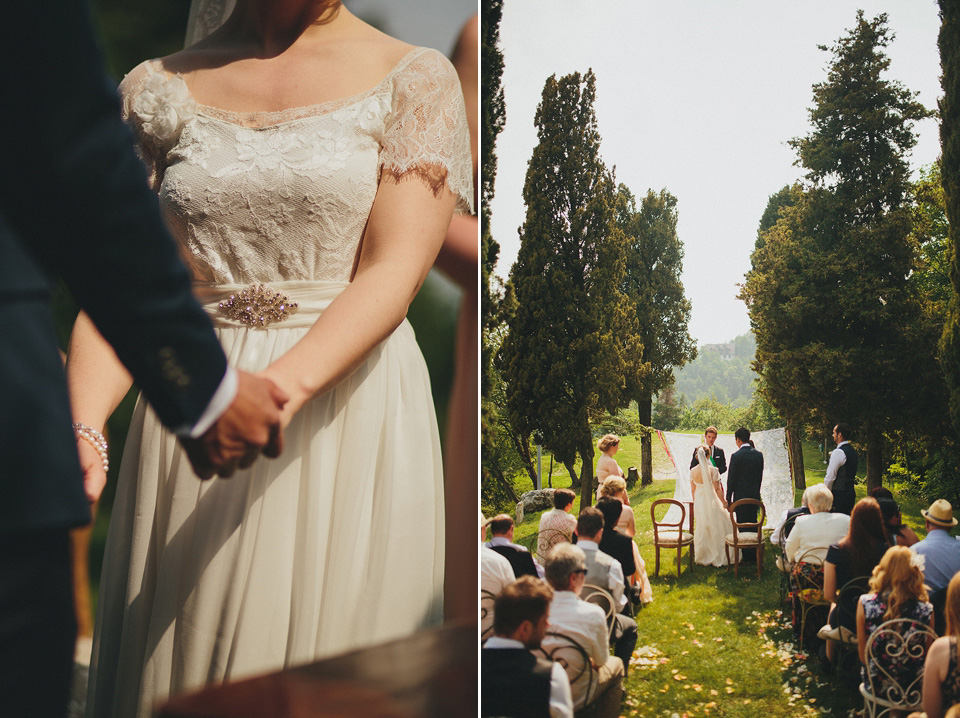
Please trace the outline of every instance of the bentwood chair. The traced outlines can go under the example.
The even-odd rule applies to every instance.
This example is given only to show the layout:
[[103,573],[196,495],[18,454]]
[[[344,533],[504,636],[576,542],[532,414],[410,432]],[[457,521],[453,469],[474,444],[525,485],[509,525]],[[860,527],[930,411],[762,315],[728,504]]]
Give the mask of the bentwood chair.
[[548,631],[541,645],[534,653],[538,652],[548,660],[559,663],[566,671],[574,698],[574,706],[577,711],[589,705],[593,697],[593,693],[597,686],[599,678],[598,672],[593,669],[589,655],[584,647],[575,639],[565,634]]
[[788,539],[787,535],[795,524],[796,520],[800,515],[794,515],[789,518],[781,529],[779,541],[775,546],[779,551],[776,560],[776,565],[780,575],[778,590],[779,603],[782,606],[788,597],[790,592],[791,576],[793,565],[788,559],[785,552],[785,547]]
[[580,596],[581,600],[597,605],[604,611],[607,623],[609,637],[613,634],[614,623],[618,608],[613,597],[608,591],[601,587],[593,584],[584,584]]
[[910,619],[892,619],[879,625],[868,637],[865,649],[867,683],[860,683],[859,690],[864,699],[864,715],[875,718],[905,715],[911,711],[922,709],[922,691],[925,657],[930,644],[936,639],[936,634],[929,626]]
[[811,613],[822,616],[819,626],[826,622],[830,604],[824,596],[824,575],[822,550],[812,549],[798,556],[793,568],[792,577],[794,604],[794,611],[799,614],[799,638],[801,646],[807,638],[806,626]]
[[481,643],[485,642],[493,632],[493,624],[495,595],[491,592],[481,588],[480,597]]
[[[725,537],[725,550],[727,561],[727,571],[731,563],[730,556],[731,547],[733,551],[735,576],[738,576],[741,549],[755,549],[758,578],[762,577],[763,563],[763,551],[765,544],[763,530],[765,519],[765,508],[761,500],[748,498],[737,500],[728,507],[732,528],[732,532]],[[756,505],[758,513],[758,520],[751,522],[737,522],[735,511],[738,507]]]
[[[852,579],[842,586],[836,596],[836,622],[839,627],[856,626],[856,614],[860,596],[869,592],[869,576],[859,576]],[[857,637],[855,630],[851,632],[839,630],[836,638],[830,637],[826,638],[834,643],[834,657],[835,677],[839,678],[842,674],[846,661],[851,661],[851,655],[858,651]],[[859,669],[859,659],[855,663]]]
[[[677,549],[677,577],[681,575],[681,559],[683,546],[689,546],[689,562],[691,572],[694,567],[694,544],[693,529],[694,525],[693,502],[686,502],[689,507],[689,532],[684,530],[688,513],[684,503],[668,498],[655,500],[651,505],[650,512],[653,525],[655,553],[655,576],[659,576],[660,564],[660,548]],[[675,522],[666,522],[657,518],[657,508],[664,505],[679,507],[680,519]]]

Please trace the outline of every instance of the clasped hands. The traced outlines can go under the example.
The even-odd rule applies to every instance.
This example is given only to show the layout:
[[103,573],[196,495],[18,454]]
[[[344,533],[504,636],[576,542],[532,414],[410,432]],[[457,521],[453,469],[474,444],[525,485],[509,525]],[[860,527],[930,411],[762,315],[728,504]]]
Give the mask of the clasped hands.
[[232,476],[236,470],[249,467],[261,453],[270,458],[277,458],[283,450],[283,437],[281,419],[282,410],[289,399],[288,395],[269,379],[238,370],[238,392],[231,405],[203,435],[194,439],[181,437],[180,441],[196,474],[203,480],[209,479],[215,475],[226,478]]

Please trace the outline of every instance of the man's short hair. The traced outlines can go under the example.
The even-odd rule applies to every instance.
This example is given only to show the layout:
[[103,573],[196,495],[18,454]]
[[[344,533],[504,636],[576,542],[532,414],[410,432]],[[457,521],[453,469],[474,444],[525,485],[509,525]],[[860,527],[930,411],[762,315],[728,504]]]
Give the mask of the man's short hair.
[[707,427],[704,431],[704,435],[705,437],[707,433],[713,433],[714,435],[718,435],[718,431],[716,427],[711,425]]
[[554,491],[553,500],[554,507],[557,509],[564,509],[575,501],[576,495],[574,491],[564,488],[559,488]]
[[595,507],[590,506],[581,510],[577,522],[577,533],[580,538],[594,537],[604,526],[604,517],[601,511]]
[[852,431],[849,425],[841,422],[836,424],[835,429],[843,438],[844,440],[848,441],[852,441]]
[[491,530],[492,535],[503,535],[507,533],[512,526],[514,526],[514,519],[507,514],[499,514],[488,521],[488,524]]
[[739,440],[743,443],[749,442],[750,438],[750,431],[744,427],[739,427],[735,432],[735,438]]
[[583,567],[585,563],[585,552],[580,548],[565,541],[554,545],[544,558],[543,566],[546,580],[555,590],[562,591],[569,590],[570,578],[575,572]]
[[553,597],[553,589],[541,580],[530,576],[523,576],[515,581],[504,586],[495,599],[493,629],[495,634],[502,637],[508,637],[515,633],[522,623],[527,620],[536,625],[548,609]]
[[614,528],[618,522],[623,509],[623,504],[617,499],[610,497],[603,497],[597,501],[596,506],[604,516],[604,528]]
[[821,483],[810,486],[804,492],[808,506],[812,512],[820,512],[829,511],[833,503],[833,494],[830,488]]

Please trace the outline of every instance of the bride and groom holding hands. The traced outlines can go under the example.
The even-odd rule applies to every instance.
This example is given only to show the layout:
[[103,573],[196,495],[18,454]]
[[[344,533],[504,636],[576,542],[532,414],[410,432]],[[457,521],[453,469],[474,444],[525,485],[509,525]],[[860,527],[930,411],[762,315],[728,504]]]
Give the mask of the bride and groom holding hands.
[[[737,500],[747,498],[759,499],[763,472],[763,456],[751,443],[749,430],[741,427],[734,433],[738,450],[731,455],[729,472],[724,451],[716,445],[717,429],[711,425],[704,432],[704,444],[695,449],[690,466],[690,479],[694,510],[694,539],[695,561],[700,565],[726,566],[725,538],[732,530],[728,508]],[[739,523],[756,521],[757,511],[756,506],[741,506],[736,508],[736,519]],[[720,475],[728,473],[725,493]],[[744,550],[744,558],[753,558]]]
[[[443,572],[443,503],[439,437],[427,372],[405,310],[437,255],[453,213],[472,211],[472,159],[463,98],[455,69],[436,51],[408,46],[361,22],[336,0],[241,0],[219,29],[190,49],[136,67],[121,87],[125,127],[83,2],[55,0],[11,5],[0,30],[7,107],[0,120],[0,475],[0,713],[62,718],[68,698],[75,632],[68,530],[91,521],[89,504],[102,490],[107,468],[103,424],[135,378],[151,408],[139,402],[126,443],[106,546],[88,698],[89,716],[149,716],[155,702],[171,694],[269,671],[412,633],[441,620]],[[61,276],[86,311],[74,328],[66,382],[50,310],[48,273]],[[254,317],[229,312],[232,298],[267,282],[277,294],[253,296]],[[218,472],[232,481],[198,482]]]

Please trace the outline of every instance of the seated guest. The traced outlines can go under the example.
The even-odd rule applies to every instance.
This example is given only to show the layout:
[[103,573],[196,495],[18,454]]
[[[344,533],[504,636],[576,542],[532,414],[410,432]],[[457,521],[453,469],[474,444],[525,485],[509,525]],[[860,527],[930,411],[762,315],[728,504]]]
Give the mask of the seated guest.
[[577,495],[572,490],[564,488],[554,490],[553,499],[554,509],[543,513],[540,518],[538,530],[538,554],[543,557],[554,544],[564,542],[571,542],[577,523],[576,518],[570,514]]
[[786,509],[782,517],[774,529],[771,535],[771,543],[776,546],[782,546],[786,541],[795,524],[794,523],[798,516],[809,515],[810,511],[808,507],[808,493],[811,487],[808,487],[803,493],[800,507],[794,507]]
[[629,499],[625,481],[622,477],[610,476],[600,486],[600,498],[607,496],[616,499],[621,502],[621,513],[616,528],[632,539],[636,534],[634,510],[629,506]]
[[[852,633],[856,633],[856,617],[853,611],[837,611],[837,596],[840,589],[854,578],[871,576],[874,568],[881,560],[887,548],[885,531],[878,503],[871,497],[865,497],[856,503],[852,510],[847,534],[838,542],[829,547],[824,564],[824,597],[831,602],[828,624],[833,629],[842,628]],[[834,642],[828,641],[825,648],[827,663],[834,659]]]
[[621,504],[616,498],[604,497],[597,502],[596,508],[600,510],[604,518],[604,529],[599,545],[599,550],[618,560],[622,566],[626,581],[625,585],[629,587],[637,580],[636,571],[637,571],[634,550],[636,546],[631,538],[616,529],[621,512]]
[[535,656],[529,651],[539,648],[547,632],[550,605],[554,591],[541,580],[530,577],[523,577],[504,588],[497,597],[495,607],[494,635],[487,641],[481,653],[481,713],[483,717],[506,716],[521,718],[573,718],[572,697],[568,677],[562,665]]
[[491,540],[485,543],[484,545],[505,557],[510,563],[517,578],[524,575],[543,578],[528,549],[513,542],[514,530],[514,521],[508,514],[500,514],[486,522],[491,531]]
[[913,529],[903,523],[899,507],[891,491],[885,487],[881,486],[871,490],[870,495],[878,501],[887,532],[890,545],[911,546],[917,543],[919,539]]
[[833,499],[832,491],[822,484],[816,484],[806,489],[804,493],[811,515],[798,517],[785,545],[784,553],[791,566],[801,556],[807,554],[808,558],[814,557],[822,563],[831,544],[839,542],[847,533],[851,516],[840,513],[830,513]]
[[[624,594],[625,584],[621,565],[617,560],[600,551],[598,546],[603,530],[603,514],[595,507],[587,507],[580,514],[577,526],[577,532],[579,539],[577,546],[584,551],[587,570],[585,584],[597,586],[609,592],[613,598],[618,609],[623,609],[628,602]],[[615,654],[623,661],[625,678],[629,669],[629,662],[637,642],[637,621],[619,612],[615,617],[611,642]]]
[[935,640],[929,649],[925,663],[923,685],[923,708],[927,718],[941,718],[946,708],[960,703],[960,572],[950,580],[946,593],[945,614],[945,635]]
[[903,633],[907,646],[913,649],[901,652],[900,644],[889,654],[881,648],[871,650],[872,658],[866,655],[867,638],[884,622],[895,619],[909,619],[924,628],[933,626],[933,608],[929,602],[918,560],[908,548],[896,546],[888,548],[879,564],[873,570],[869,585],[870,593],[860,596],[856,616],[858,650],[863,669],[863,685],[869,687],[868,674],[872,677],[877,692],[875,697],[895,701],[901,700],[900,690],[911,685],[922,672],[927,645],[924,638],[910,639],[911,628]]
[[[564,634],[578,642],[585,650],[592,665],[598,672],[597,677],[585,674],[571,685],[574,707],[578,711],[586,707],[587,693],[592,682],[596,687],[590,705],[595,707],[598,718],[619,716],[624,668],[621,658],[609,655],[608,630],[604,611],[598,606],[582,601],[579,597],[583,587],[587,570],[584,551],[577,546],[564,543],[554,546],[545,558],[544,564],[546,579],[555,592],[550,609],[550,629],[552,633]],[[549,636],[544,641],[545,650],[560,641]]]
[[[503,587],[513,582],[515,577],[511,564],[505,557],[485,546],[480,546],[480,555],[481,578],[480,582],[481,594],[481,640],[486,639],[492,630],[494,617],[494,606],[489,600],[483,601],[484,591],[490,596],[496,597]],[[481,519],[481,542],[485,533],[485,522]]]
[[924,518],[927,534],[925,538],[912,546],[911,550],[924,557],[924,581],[932,594],[945,588],[954,575],[960,570],[960,542],[950,535],[950,530],[959,523],[952,513],[952,505],[943,498],[932,503],[928,510],[921,512]]

